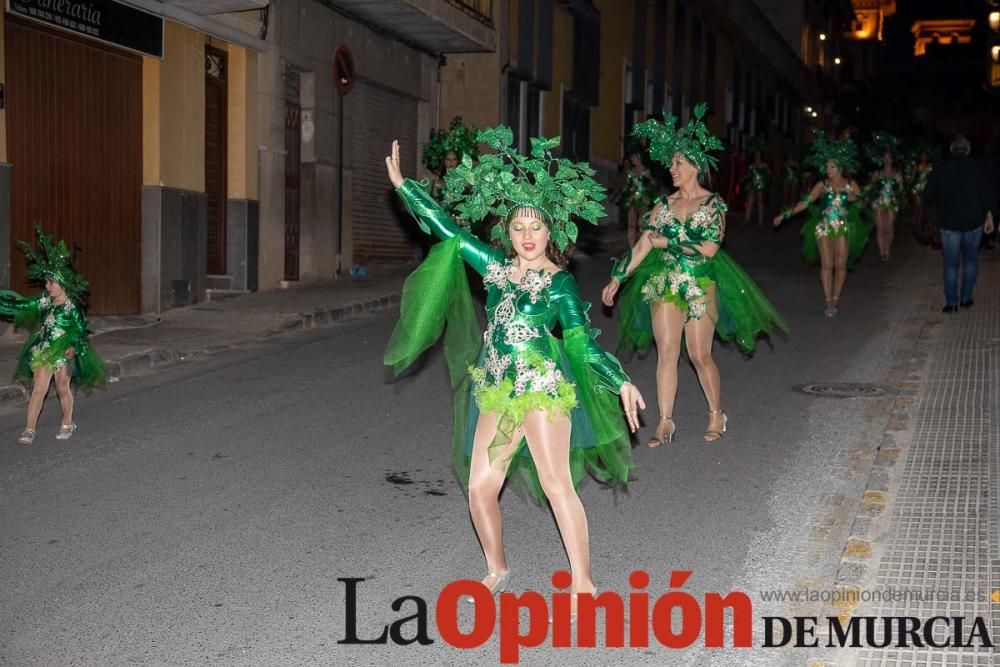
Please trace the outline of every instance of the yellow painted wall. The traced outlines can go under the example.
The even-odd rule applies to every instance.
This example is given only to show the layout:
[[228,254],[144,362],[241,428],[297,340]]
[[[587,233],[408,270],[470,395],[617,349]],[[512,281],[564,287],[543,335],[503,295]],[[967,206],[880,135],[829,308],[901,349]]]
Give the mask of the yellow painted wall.
[[601,54],[599,104],[593,110],[591,118],[591,153],[592,157],[617,163],[621,159],[623,96],[624,60],[631,57],[632,3],[625,4],[617,0],[599,0],[593,4],[601,11]]
[[204,130],[205,124],[204,101],[204,66],[205,37],[202,33],[166,20],[164,34],[164,59],[143,58],[143,181],[145,185],[158,185],[204,193]]
[[228,198],[258,200],[258,178],[256,136],[257,114],[257,54],[241,47],[230,44],[228,48],[228,96],[227,171],[228,177],[227,194]]
[[[437,127],[447,127],[453,117],[461,116],[466,123],[476,127],[496,126],[501,120],[500,100],[501,78],[501,48],[494,53],[447,54],[445,66],[439,69],[439,105]],[[516,0],[512,0],[513,9],[509,8],[507,3],[498,1],[494,3],[493,21],[498,30],[498,47],[505,38],[500,26],[510,27],[509,16],[516,16]],[[426,141],[426,137],[419,137],[420,142]]]
[[573,23],[572,16],[566,8],[560,5],[555,8],[553,27],[552,64],[552,89],[544,92],[542,135],[549,137],[562,135],[562,89],[572,89],[573,65],[572,61],[573,47]]

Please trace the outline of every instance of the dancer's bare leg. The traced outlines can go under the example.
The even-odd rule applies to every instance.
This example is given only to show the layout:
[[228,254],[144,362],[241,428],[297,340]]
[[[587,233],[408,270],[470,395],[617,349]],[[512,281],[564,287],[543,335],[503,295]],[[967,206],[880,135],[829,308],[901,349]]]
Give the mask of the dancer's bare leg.
[[52,372],[45,368],[40,367],[34,371],[32,390],[29,400],[26,425],[26,429],[36,430],[37,422],[39,416],[53,376]]
[[827,307],[832,303],[833,291],[834,261],[833,241],[828,237],[817,238],[817,243],[820,256],[821,268],[821,281],[824,297]]
[[896,211],[884,211],[885,223],[885,240],[886,258],[888,261],[891,257],[891,250],[894,237],[894,228],[896,216]]
[[681,340],[685,324],[686,314],[672,304],[656,301],[651,305],[652,326],[658,354],[656,375],[657,387],[657,398],[660,418],[655,435],[656,445],[674,428],[669,419],[672,415],[677,391],[678,365]]
[[[519,428],[514,432],[510,442],[494,464],[490,464],[488,448],[497,433],[497,416],[493,414],[481,414],[477,423],[471,459],[469,485],[469,502],[470,514],[487,562],[488,572],[507,573],[510,569],[505,557],[503,544],[502,519],[499,503],[499,495],[505,480],[510,457],[523,436]],[[491,588],[497,584],[498,578],[487,575],[482,583]]]
[[582,504],[572,482],[569,459],[571,423],[567,415],[551,419],[546,411],[536,410],[526,416],[523,425],[524,432],[538,475],[540,483],[555,517],[568,558],[572,575],[572,591],[593,593],[595,589],[592,579],[587,518]]
[[631,248],[636,244],[639,234],[639,222],[641,218],[640,211],[632,207],[628,208],[627,235],[629,246]]
[[832,296],[834,308],[839,307],[839,300],[846,280],[849,251],[848,241],[846,237],[840,237],[833,242],[834,261],[833,286]]
[[707,431],[721,432],[723,426],[720,373],[712,355],[712,348],[717,317],[715,290],[714,286],[708,291],[708,311],[702,318],[689,320],[684,327],[684,333],[687,351],[696,371],[710,411]]
[[55,374],[55,383],[58,397],[62,410],[62,425],[73,425],[74,396],[71,387],[71,377],[68,365],[60,368]]

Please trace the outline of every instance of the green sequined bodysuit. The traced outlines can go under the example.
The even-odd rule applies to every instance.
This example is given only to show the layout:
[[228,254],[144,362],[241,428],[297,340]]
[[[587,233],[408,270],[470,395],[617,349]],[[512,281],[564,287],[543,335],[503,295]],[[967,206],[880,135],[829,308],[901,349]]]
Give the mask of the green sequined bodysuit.
[[644,169],[636,175],[630,168],[626,174],[626,181],[622,193],[621,205],[643,211],[649,208],[656,198],[655,185],[649,170]]
[[[629,381],[618,361],[595,342],[597,332],[591,329],[587,313],[590,304],[583,301],[573,276],[565,271],[526,270],[515,283],[510,279],[517,269],[503,251],[485,243],[462,228],[415,182],[407,179],[397,192],[422,229],[444,240],[452,240],[461,259],[482,276],[486,292],[487,327],[477,359],[468,370],[471,397],[465,419],[455,427],[464,430],[464,446],[456,461],[460,479],[466,484],[468,463],[479,413],[490,413],[498,416],[499,432],[490,447],[491,460],[512,441],[510,437],[530,411],[543,410],[552,415],[567,415],[572,419],[570,462],[575,483],[588,467],[606,482],[625,483],[631,463],[628,440],[617,395],[622,385]],[[529,452],[522,440],[508,470],[508,476],[520,477],[538,499],[542,496]],[[558,327],[561,339],[552,333]]]
[[19,355],[14,377],[29,385],[37,368],[44,368],[53,373],[66,366],[70,368],[73,384],[80,388],[88,389],[104,381],[105,373],[103,362],[90,345],[87,330],[87,322],[81,310],[73,301],[68,299],[63,304],[57,304],[47,295],[32,298],[24,297],[12,291],[0,290],[0,316],[13,318],[15,327],[29,328],[30,334]]
[[848,246],[848,266],[852,267],[862,256],[866,247],[871,230],[870,210],[862,208],[859,200],[851,200],[849,190],[835,190],[829,181],[824,181],[818,199],[809,205],[806,221],[801,230],[803,240],[802,255],[806,264],[816,264],[820,263],[819,240],[846,238]]
[[875,207],[887,211],[895,212],[899,210],[900,204],[900,194],[902,190],[902,186],[900,180],[896,177],[882,177],[875,182],[874,203]]

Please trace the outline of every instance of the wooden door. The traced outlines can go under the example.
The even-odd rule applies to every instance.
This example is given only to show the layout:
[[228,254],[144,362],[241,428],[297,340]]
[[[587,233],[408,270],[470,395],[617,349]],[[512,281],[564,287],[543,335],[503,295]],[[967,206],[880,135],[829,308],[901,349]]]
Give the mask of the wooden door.
[[207,274],[212,275],[225,275],[227,268],[226,258],[227,188],[227,62],[225,52],[209,46],[206,51],[205,102],[205,186],[207,198]]
[[[76,249],[76,267],[90,282],[89,314],[136,314],[141,308],[142,65],[140,57],[94,42],[6,16],[5,46],[8,158],[12,165],[11,200],[11,240],[33,240],[34,221],[41,221],[45,230]],[[12,288],[25,292],[37,291],[37,287],[27,284],[24,257],[12,242],[10,256]]]

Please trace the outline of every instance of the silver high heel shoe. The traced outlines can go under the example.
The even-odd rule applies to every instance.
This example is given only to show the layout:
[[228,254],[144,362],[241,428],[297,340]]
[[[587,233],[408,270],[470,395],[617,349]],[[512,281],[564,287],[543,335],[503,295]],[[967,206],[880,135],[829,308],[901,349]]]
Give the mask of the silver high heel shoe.
[[16,442],[21,445],[30,445],[34,442],[36,435],[36,431],[30,428],[26,428]]
[[[493,587],[489,587],[494,597],[507,590],[512,572],[508,570],[506,573],[488,572],[488,576],[495,578],[497,580]],[[474,604],[475,600],[472,596],[466,595],[461,597],[461,600],[470,604]]]
[[77,425],[74,423],[70,424],[65,424],[61,425],[59,430],[55,437],[58,440],[67,440],[71,438],[77,429]]
[[667,421],[671,422],[672,428],[668,434],[662,438],[653,437],[648,440],[647,445],[648,447],[653,448],[658,447],[664,444],[669,444],[673,442],[674,437],[676,430],[676,426],[671,417],[661,417],[659,422]]
[[723,409],[717,410],[710,410],[707,412],[711,415],[722,415],[722,426],[721,431],[708,430],[704,434],[704,440],[710,442],[720,440],[727,431],[728,417]]

